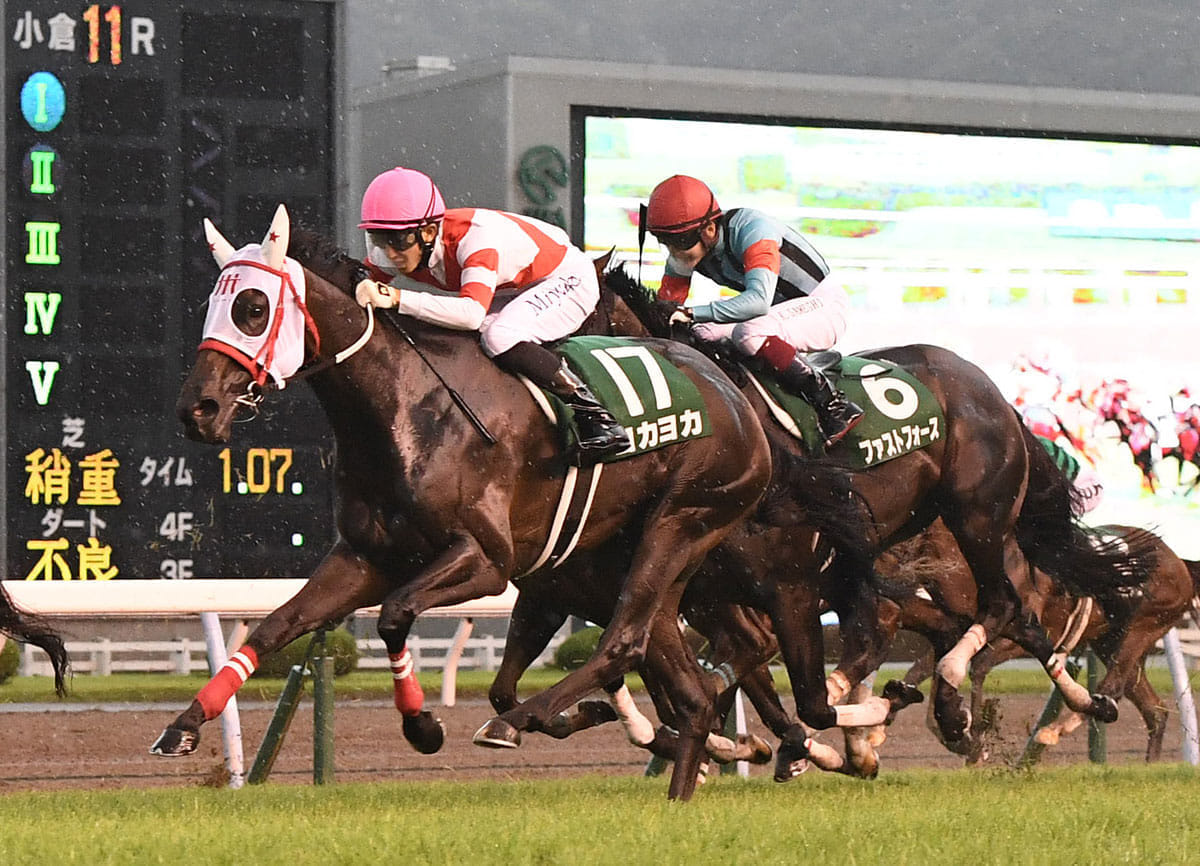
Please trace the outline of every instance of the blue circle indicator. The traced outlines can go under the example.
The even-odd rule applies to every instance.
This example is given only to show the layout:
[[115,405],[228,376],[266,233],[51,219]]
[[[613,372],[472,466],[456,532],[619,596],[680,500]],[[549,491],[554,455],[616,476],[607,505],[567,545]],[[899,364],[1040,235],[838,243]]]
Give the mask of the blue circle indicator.
[[59,79],[50,72],[39,71],[32,74],[26,81],[21,90],[20,101],[23,117],[32,128],[40,132],[47,132],[57,127],[63,118],[66,107],[65,91]]

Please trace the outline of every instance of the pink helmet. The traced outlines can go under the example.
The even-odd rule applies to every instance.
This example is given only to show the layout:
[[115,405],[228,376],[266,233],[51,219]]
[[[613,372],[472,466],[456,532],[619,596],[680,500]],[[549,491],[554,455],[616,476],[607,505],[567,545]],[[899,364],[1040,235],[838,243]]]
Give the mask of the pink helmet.
[[442,220],[446,210],[443,196],[430,177],[418,170],[396,167],[377,176],[369,185],[363,195],[359,228],[371,230],[399,230],[415,228]]

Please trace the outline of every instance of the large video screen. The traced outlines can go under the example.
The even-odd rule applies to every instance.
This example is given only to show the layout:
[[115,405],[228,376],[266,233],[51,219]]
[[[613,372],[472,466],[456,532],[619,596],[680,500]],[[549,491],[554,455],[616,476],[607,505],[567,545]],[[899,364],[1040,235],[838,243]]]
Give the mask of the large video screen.
[[[1156,527],[1182,556],[1200,559],[1200,453],[1200,355],[1196,339],[1200,315],[1200,142],[1121,141],[949,130],[864,128],[597,113],[583,115],[583,243],[595,253],[615,245],[630,267],[637,268],[637,211],[656,183],[675,173],[694,175],[710,184],[722,208],[761,208],[805,233],[845,284],[853,302],[851,323],[838,348],[845,351],[924,341],[951,348],[984,368],[1039,432],[1056,432],[1105,483],[1105,497],[1088,521]],[[648,235],[641,266],[643,281],[654,286],[660,280],[666,252]],[[692,293],[710,300],[722,290],[697,276]]]

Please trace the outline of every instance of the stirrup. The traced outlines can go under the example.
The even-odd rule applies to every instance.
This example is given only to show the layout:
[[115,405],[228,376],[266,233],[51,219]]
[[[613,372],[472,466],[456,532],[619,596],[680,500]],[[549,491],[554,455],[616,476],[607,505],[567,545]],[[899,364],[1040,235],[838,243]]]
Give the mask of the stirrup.
[[823,428],[822,433],[825,439],[825,448],[831,448],[837,444],[855,427],[862,421],[865,416],[864,412],[860,410],[857,415],[854,416],[838,430],[831,434],[826,434]]

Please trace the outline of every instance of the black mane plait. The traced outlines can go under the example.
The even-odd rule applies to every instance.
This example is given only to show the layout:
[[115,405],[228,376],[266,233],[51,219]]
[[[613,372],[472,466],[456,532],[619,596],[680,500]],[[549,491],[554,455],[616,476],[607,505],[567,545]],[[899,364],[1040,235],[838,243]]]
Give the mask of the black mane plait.
[[659,302],[655,293],[636,280],[622,265],[605,272],[602,279],[605,285],[616,295],[621,298],[634,314],[653,335],[659,337],[670,337],[670,330],[664,318],[658,310]]
[[368,275],[365,265],[323,235],[311,229],[293,226],[290,236],[287,254],[305,267],[348,293],[352,293],[356,285]]
[[620,266],[605,272],[602,278],[603,286],[619,297],[652,336],[673,339],[689,345],[709,358],[741,389],[749,383],[740,357],[727,346],[719,342],[711,342],[695,339],[687,327],[672,327],[669,322],[670,315],[679,307],[673,302],[659,299],[656,292],[637,281],[624,267]]

